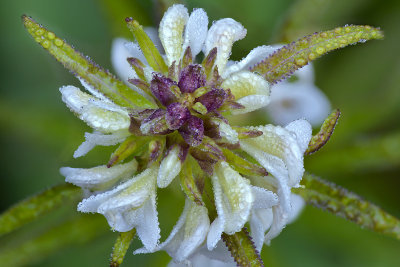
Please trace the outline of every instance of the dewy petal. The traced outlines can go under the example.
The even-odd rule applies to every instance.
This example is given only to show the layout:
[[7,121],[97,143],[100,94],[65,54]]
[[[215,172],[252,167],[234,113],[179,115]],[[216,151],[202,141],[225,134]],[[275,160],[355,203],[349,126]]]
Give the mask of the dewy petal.
[[144,171],[126,182],[109,191],[95,195],[83,200],[78,206],[78,211],[85,212],[96,212],[104,215],[112,228],[120,232],[125,232],[130,230],[136,228],[139,237],[147,250],[153,251],[157,245],[160,237],[160,230],[158,224],[155,196],[155,186],[158,169],[156,165]]
[[[128,114],[126,111],[115,105],[115,111],[112,111],[102,108],[92,102],[99,100],[95,97],[84,93],[77,88],[73,86],[64,86],[59,89],[62,94],[62,99],[70,109],[74,112],[79,115],[79,118],[86,122],[89,126],[101,132],[106,133],[110,133],[122,130],[128,129],[130,124],[130,119]],[[110,105],[112,103],[106,103]]]
[[160,39],[166,53],[168,61],[168,66],[170,66],[174,61],[179,62],[182,55],[183,35],[183,31],[187,21],[189,17],[187,9],[182,4],[177,4],[169,8],[165,13],[160,23],[159,32]]
[[230,18],[226,18],[214,22],[208,32],[207,37],[205,41],[204,51],[206,55],[215,47],[217,47],[217,55],[216,64],[220,73],[223,73],[231,52],[232,47],[233,43],[239,40],[244,38],[247,32],[245,28],[238,22]]
[[213,121],[211,122],[219,126],[218,127],[218,128],[220,136],[226,140],[223,140],[229,142],[227,143],[235,144],[239,142],[238,134],[230,125],[226,123],[222,120],[220,119],[214,118],[210,120]]
[[268,105],[267,110],[273,121],[278,124],[283,125],[297,119],[304,118],[309,121],[314,126],[320,125],[329,114],[331,109],[331,106],[329,100],[322,91],[321,91],[311,83],[297,81],[292,83],[286,82],[278,83],[272,87],[271,96],[271,103]]
[[263,188],[252,186],[252,190],[255,200],[252,209],[250,221],[251,235],[256,248],[261,253],[261,249],[264,242],[264,236],[267,229],[271,226],[273,217],[271,207],[278,204],[278,198],[276,194]]
[[237,102],[245,107],[244,109],[240,109],[232,110],[232,114],[240,114],[250,112],[265,106],[269,104],[270,98],[270,87],[268,82],[264,78],[257,74],[246,71],[235,73],[223,82],[221,86],[226,89],[230,89],[235,98]]
[[222,233],[221,226],[223,223],[223,233],[232,234],[241,230],[248,219],[254,199],[249,181],[241,176],[240,174],[235,171],[225,162],[219,162],[215,167],[214,173],[212,177],[213,186],[215,197],[215,203],[218,215],[217,219],[211,225],[207,241],[208,248],[210,249],[214,248]]
[[127,163],[114,166],[109,168],[105,165],[95,167],[87,169],[80,168],[76,168],[64,167],[59,170],[61,174],[66,177],[65,181],[86,189],[97,191],[104,190],[110,187],[119,181],[132,177],[133,173],[137,170],[138,163],[134,160]]
[[[280,177],[284,178],[287,174],[287,182],[289,187],[297,186],[301,179],[304,172],[303,163],[303,152],[301,149],[295,133],[279,126],[265,125],[267,126],[249,127],[249,129],[262,131],[264,134],[258,137],[244,140],[241,141],[242,148],[253,157],[269,172],[278,179]],[[304,123],[303,126],[309,128],[308,123]],[[303,132],[307,132],[306,128]]]
[[161,161],[160,168],[158,173],[157,182],[158,187],[163,188],[167,187],[178,174],[180,173],[182,165],[181,161],[179,158],[180,150],[180,146],[176,145],[171,149],[170,149],[168,153],[165,158]]
[[273,53],[276,49],[271,46],[260,46],[251,50],[249,54],[244,58],[240,61],[234,63],[225,69],[225,71],[220,75],[224,78],[226,78],[233,73],[244,70],[247,70],[252,66],[260,62],[266,58]]
[[[177,262],[183,262],[202,244],[206,237],[210,223],[207,210],[205,207],[197,205],[193,201],[186,199],[184,210],[177,223],[174,227],[166,241],[158,246],[157,250],[164,250]],[[134,252],[134,254],[143,253],[148,253],[147,249],[139,249]]]
[[183,51],[185,51],[188,46],[191,48],[192,56],[195,57],[202,49],[207,35],[208,29],[208,17],[206,13],[203,9],[199,8],[198,9],[194,9],[189,18],[186,26],[184,40]]
[[296,138],[301,151],[304,154],[308,146],[312,136],[312,128],[309,122],[303,119],[299,119],[299,120],[294,121],[285,126],[285,130],[286,129],[290,131],[296,135]]
[[110,146],[115,145],[119,143],[121,143],[131,134],[127,131],[119,131],[121,132],[117,132],[110,134],[105,135],[99,132],[89,133],[85,133],[85,140],[78,148],[74,153],[73,157],[76,158],[80,157],[85,155],[90,151],[96,146],[98,145],[105,146]]
[[291,198],[292,210],[291,214],[289,216],[288,220],[288,224],[289,224],[296,220],[305,206],[305,200],[300,196],[295,194],[291,194]]

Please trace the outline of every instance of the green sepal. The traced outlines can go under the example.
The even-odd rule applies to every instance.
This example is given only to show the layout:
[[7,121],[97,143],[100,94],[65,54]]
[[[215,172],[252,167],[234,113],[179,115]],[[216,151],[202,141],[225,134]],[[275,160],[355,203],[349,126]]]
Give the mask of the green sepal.
[[383,34],[379,28],[374,28],[370,26],[364,26],[350,25],[323,32],[313,34],[304,37],[283,47],[250,69],[251,71],[256,72],[264,76],[266,80],[272,84],[279,82],[281,80],[290,76],[298,69],[306,65],[311,61],[316,59],[325,54],[333,50],[368,40],[375,39],[379,39],[383,38]]
[[64,40],[61,39],[53,33],[34,21],[33,19],[25,15],[21,17],[25,27],[35,40],[38,43],[44,48],[58,61],[63,64],[65,68],[69,69],[75,76],[82,79],[95,90],[96,90],[111,100],[116,104],[121,106],[133,108],[156,108],[155,104],[154,104],[119,80],[113,75],[96,64],[76,50]]
[[230,150],[225,148],[221,148],[223,153],[226,158],[226,160],[233,169],[238,172],[244,175],[252,176],[256,175],[257,176],[267,176],[268,172],[262,167],[258,165],[252,163],[248,161],[242,157],[236,154]]
[[16,204],[0,215],[0,236],[15,230],[28,223],[33,221],[43,215],[70,201],[78,200],[81,196],[82,192],[80,188],[70,184],[62,184],[51,187],[39,194],[26,199]]
[[225,234],[227,233],[222,233],[222,239],[228,248],[231,254],[238,266],[247,267],[259,267],[264,265],[259,253],[256,249],[252,240],[246,228],[244,228],[239,232],[234,233],[236,234],[231,235]]
[[[199,168],[196,161],[189,155],[183,164],[182,169],[179,175],[181,187],[183,191],[187,197],[198,205],[205,206],[202,198],[202,193],[204,185],[204,177],[200,174],[202,173]],[[196,166],[198,170],[196,173]]]
[[132,155],[136,156],[142,152],[144,152],[146,148],[146,144],[150,141],[150,137],[141,137],[133,136],[134,135],[130,136],[122,143],[120,145],[116,150],[111,156],[109,162],[107,163],[107,167],[109,168],[113,166],[122,161],[128,157]]
[[128,27],[135,37],[148,63],[153,70],[160,73],[167,74],[168,72],[168,67],[165,62],[158,50],[150,38],[145,32],[142,27],[137,21],[130,18],[126,18],[125,20],[127,23]]
[[320,130],[316,135],[312,136],[307,149],[305,152],[305,155],[309,155],[319,150],[320,149],[327,143],[331,136],[334,130],[341,113],[339,109],[336,109],[327,117],[322,125]]
[[231,128],[234,129],[238,134],[238,138],[241,139],[254,138],[262,135],[263,133],[262,131],[256,130],[250,130],[249,128],[234,126]]
[[363,199],[359,196],[330,182],[325,181],[313,175],[306,173],[303,177],[301,182],[302,188],[292,188],[293,192],[303,197],[307,203],[314,206],[330,212],[338,216],[349,220],[361,226],[370,230],[390,236],[400,240],[400,220],[389,214],[379,207]]
[[121,232],[118,237],[114,245],[112,254],[111,256],[110,267],[117,267],[121,265],[123,261],[125,255],[136,233],[136,229],[135,228],[127,232]]

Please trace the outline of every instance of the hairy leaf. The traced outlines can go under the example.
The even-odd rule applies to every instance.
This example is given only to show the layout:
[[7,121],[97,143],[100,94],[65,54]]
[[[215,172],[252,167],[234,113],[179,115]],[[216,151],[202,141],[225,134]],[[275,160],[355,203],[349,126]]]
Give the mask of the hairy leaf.
[[249,267],[264,266],[264,265],[258,251],[257,251],[251,238],[246,228],[244,228],[239,232],[234,233],[236,234],[230,235],[223,233],[222,238],[235,261],[239,266],[245,267]]
[[325,54],[333,50],[368,40],[375,39],[379,39],[383,38],[383,34],[379,28],[374,28],[370,26],[364,26],[350,25],[323,32],[313,34],[302,38],[283,47],[264,60],[252,67],[251,71],[256,72],[264,76],[266,80],[273,84],[281,80],[290,76],[296,70],[306,65],[311,61],[316,59]]
[[319,150],[320,149],[327,143],[331,136],[334,130],[341,113],[339,109],[336,109],[327,117],[322,125],[320,130],[316,135],[312,136],[312,137],[308,146],[307,150],[305,151],[305,155],[309,155]]
[[198,205],[205,206],[202,198],[202,192],[204,185],[204,177],[200,175],[196,175],[202,173],[197,170],[197,173],[196,170],[197,164],[194,159],[189,155],[186,160],[185,164],[183,164],[182,169],[179,175],[180,179],[181,187],[187,197]]
[[122,263],[125,255],[136,233],[136,229],[132,229],[131,231],[125,232],[121,232],[118,237],[114,245],[113,251],[111,257],[110,267],[117,267],[121,265]]
[[231,166],[233,169],[242,174],[251,176],[255,175],[260,176],[267,176],[268,172],[262,167],[256,164],[254,164],[248,161],[242,157],[236,154],[230,150],[222,147],[222,151],[227,161]]
[[58,37],[53,33],[34,21],[33,19],[25,15],[22,18],[26,28],[35,40],[38,43],[44,48],[58,61],[63,64],[65,68],[69,69],[73,74],[87,83],[95,92],[99,92],[117,104],[125,107],[136,108],[155,108],[154,104],[119,80],[113,75],[100,67],[94,62],[77,51],[70,45]]
[[156,47],[149,37],[145,32],[142,27],[137,21],[130,18],[126,18],[126,20],[128,27],[135,37],[148,63],[153,69],[154,71],[166,74],[168,72],[168,68],[164,60]]
[[332,183],[323,180],[310,174],[306,173],[303,177],[301,184],[305,187],[293,189],[293,192],[302,196],[306,201],[309,204],[330,212],[338,216],[349,220],[363,227],[370,229],[370,230],[390,236],[400,240],[400,220],[389,214],[377,206],[363,199],[354,193],[348,191]]
[[77,200],[81,195],[81,190],[80,188],[70,184],[60,184],[52,187],[39,194],[21,201],[10,208],[0,215],[0,236],[15,230],[24,225],[53,210],[62,205],[65,205],[69,201]]
[[116,150],[111,156],[109,162],[107,163],[107,167],[109,168],[124,160],[128,157],[132,155],[136,155],[143,151],[146,147],[144,146],[151,140],[147,137],[141,137],[133,136],[134,135],[130,136],[122,143],[120,145]]

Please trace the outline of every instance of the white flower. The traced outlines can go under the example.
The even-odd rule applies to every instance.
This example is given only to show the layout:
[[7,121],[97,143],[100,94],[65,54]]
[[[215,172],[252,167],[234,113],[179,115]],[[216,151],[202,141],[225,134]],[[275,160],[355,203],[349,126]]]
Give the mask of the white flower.
[[[88,190],[90,195],[79,204],[78,210],[82,212],[96,212],[104,215],[112,229],[122,232],[135,228],[144,246],[134,253],[146,253],[162,250],[167,251],[175,261],[183,263],[196,258],[199,250],[219,251],[222,233],[233,234],[240,231],[248,221],[252,227],[252,233],[258,249],[281,231],[289,221],[297,203],[291,195],[291,188],[298,186],[304,171],[303,156],[311,136],[311,126],[304,120],[296,121],[284,127],[270,125],[247,128],[247,132],[254,134],[253,138],[241,139],[238,133],[220,113],[227,110],[232,114],[246,113],[266,106],[270,101],[270,84],[261,76],[249,71],[250,67],[258,63],[270,54],[273,48],[266,46],[256,47],[240,62],[228,62],[233,43],[245,37],[246,29],[238,22],[229,18],[215,21],[208,30],[208,18],[203,9],[195,9],[190,15],[184,5],[173,5],[165,14],[159,26],[159,52],[165,51],[165,55],[149,57],[145,50],[154,48],[140,47],[139,43],[134,43],[119,39],[114,41],[112,51],[112,62],[119,75],[132,89],[149,99],[157,107],[153,109],[134,109],[117,105],[82,80],[82,84],[91,94],[84,93],[74,86],[65,86],[59,89],[66,105],[95,131],[85,134],[85,140],[75,153],[74,157],[83,156],[97,145],[107,146],[122,143],[107,166],[101,166],[89,169],[62,168],[61,173],[66,176],[66,180]],[[212,194],[214,198],[216,218],[210,223],[209,208],[202,201],[202,196],[195,182],[189,185],[184,211],[167,239],[159,244],[160,234],[156,206],[156,190],[167,186],[186,169],[187,164],[197,165],[197,169],[191,166],[212,182]],[[236,144],[263,167],[261,173],[269,172],[269,176],[245,175],[235,168],[235,163],[224,156],[223,147]],[[139,173],[135,174],[139,164],[134,160],[124,164],[119,163],[131,155],[140,156]],[[205,64],[193,62],[201,51],[205,56]],[[188,175],[180,182],[183,188],[192,176]],[[149,34],[154,43],[158,43],[154,34]],[[113,166],[116,158],[119,164]]]
[[295,120],[304,118],[314,126],[320,125],[329,114],[331,110],[331,106],[329,100],[323,92],[319,88],[314,85],[314,73],[312,63],[296,71],[289,80],[285,80],[271,87],[271,96],[269,105],[266,108],[273,122],[280,125],[285,125]]

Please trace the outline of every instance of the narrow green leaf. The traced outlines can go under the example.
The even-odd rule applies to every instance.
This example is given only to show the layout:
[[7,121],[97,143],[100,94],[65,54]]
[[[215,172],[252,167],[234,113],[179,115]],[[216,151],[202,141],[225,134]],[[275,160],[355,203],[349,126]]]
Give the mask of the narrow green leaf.
[[22,201],[10,208],[0,215],[0,236],[15,230],[24,225],[53,210],[62,205],[65,205],[69,201],[77,200],[81,195],[81,188],[68,184],[60,184],[62,185],[57,185],[39,194]]
[[168,73],[168,68],[164,60],[158,50],[153,43],[150,38],[145,32],[142,27],[137,21],[130,18],[126,18],[126,20],[128,27],[135,37],[148,63],[153,69],[154,71],[166,74]]
[[267,176],[268,172],[262,167],[258,165],[252,163],[248,161],[242,157],[236,154],[230,150],[222,147],[222,151],[225,157],[226,157],[226,161],[230,164],[233,169],[240,173],[244,175],[253,176],[255,175],[260,176]]
[[360,26],[350,25],[323,32],[313,34],[302,38],[295,42],[289,44],[283,47],[267,58],[253,67],[252,67],[251,71],[259,73],[264,76],[266,80],[273,84],[281,80],[290,76],[296,70],[306,65],[311,61],[316,59],[325,54],[333,50],[368,40],[375,39],[379,39],[383,38],[383,34],[379,28],[374,28],[370,26]]
[[145,146],[149,143],[150,139],[151,138],[145,137],[140,137],[134,136],[132,135],[127,138],[116,150],[111,156],[107,166],[109,168],[124,160],[128,157],[132,155],[137,155],[144,151],[147,147]]
[[110,267],[117,267],[121,265],[123,261],[125,255],[136,233],[136,229],[126,232],[121,232],[118,237],[114,245],[113,251],[111,257]]
[[77,218],[63,223],[51,229],[39,236],[30,239],[18,245],[6,247],[4,250],[0,251],[0,260],[1,266],[30,266],[39,261],[60,250],[69,246],[86,243],[107,232],[108,226],[105,222],[103,217],[99,215],[81,215]]
[[29,17],[24,15],[22,17],[24,25],[33,38],[58,61],[63,64],[65,68],[69,69],[75,76],[82,79],[92,87],[93,89],[98,91],[117,104],[125,107],[136,108],[155,108],[154,104],[119,80],[114,75],[103,69],[86,57],[77,51],[70,45],[42,26]]
[[305,151],[305,155],[309,155],[319,150],[320,149],[327,143],[331,136],[334,130],[341,113],[339,109],[336,109],[327,117],[322,125],[320,130],[316,135],[312,136],[312,137],[308,146],[307,150]]
[[195,174],[194,168],[198,165],[197,164],[194,159],[189,155],[182,167],[182,169],[179,175],[180,179],[181,187],[185,194],[190,199],[198,205],[205,206],[202,198],[202,193],[204,185],[204,177]]
[[238,266],[249,267],[264,266],[264,265],[258,251],[257,251],[251,238],[246,228],[244,228],[239,232],[234,233],[236,234],[230,235],[223,233],[222,238],[231,254]]
[[293,189],[295,193],[301,195],[306,201],[309,204],[330,212],[338,216],[349,220],[361,226],[369,229],[375,232],[382,233],[400,240],[400,220],[389,214],[377,206],[363,199],[354,193],[348,191],[332,183],[323,180],[310,174],[306,173],[303,177],[301,184],[305,187]]

